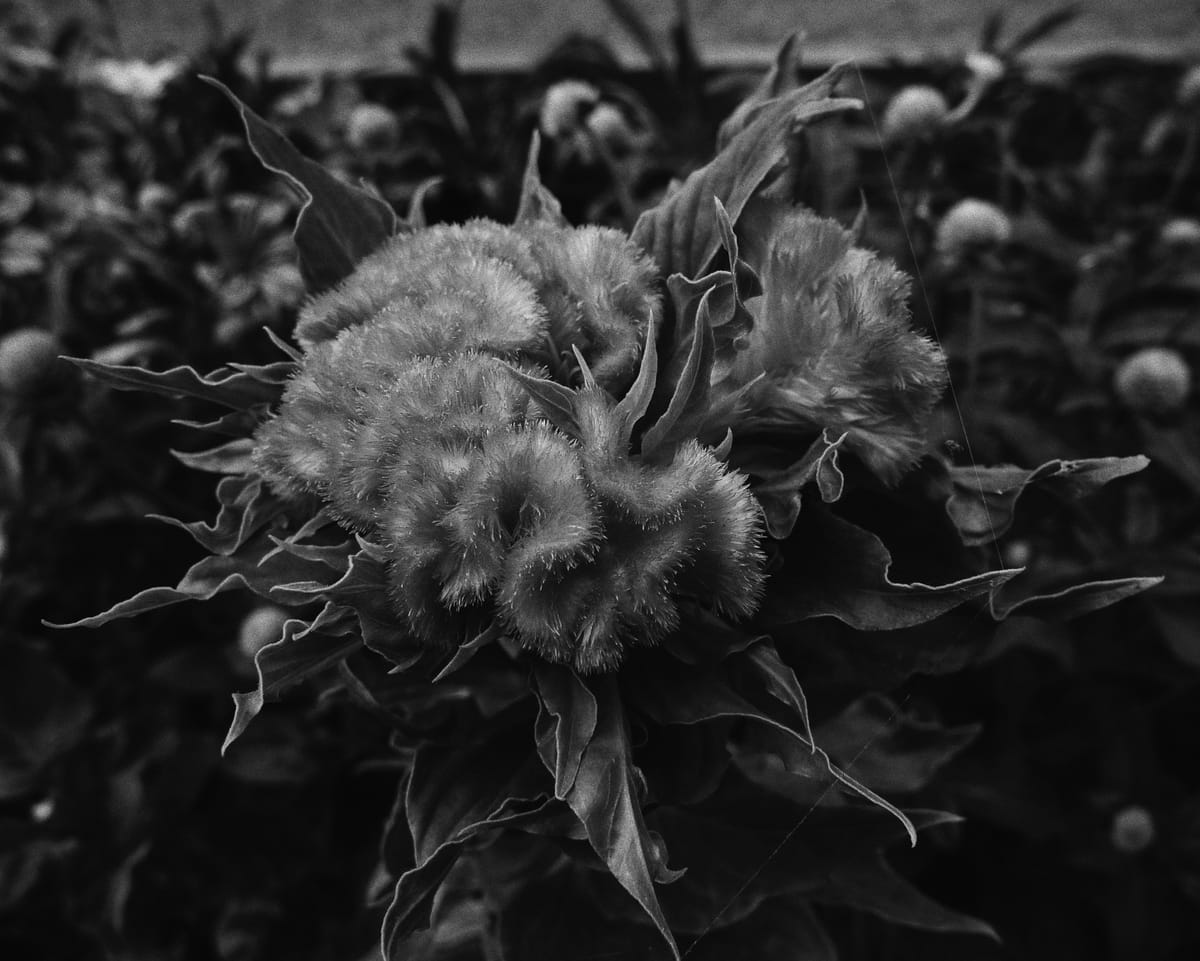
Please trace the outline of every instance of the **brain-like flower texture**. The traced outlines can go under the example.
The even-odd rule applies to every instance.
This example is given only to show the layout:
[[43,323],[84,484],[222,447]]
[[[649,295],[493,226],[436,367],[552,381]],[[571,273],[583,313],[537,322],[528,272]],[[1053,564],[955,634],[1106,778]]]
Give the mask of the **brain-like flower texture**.
[[477,220],[462,226],[441,226],[399,236],[363,261],[349,278],[305,307],[296,334],[307,350],[277,413],[258,430],[254,457],[258,471],[286,496],[316,495],[340,523],[380,542],[387,551],[391,601],[407,630],[427,644],[452,647],[496,624],[522,647],[581,671],[612,669],[631,645],[653,643],[679,624],[679,600],[686,597],[734,617],[754,612],[763,581],[760,511],[744,480],[694,440],[659,458],[642,458],[631,443],[634,418],[619,400],[645,372],[645,348],[660,312],[654,268],[626,236],[610,229],[532,224],[514,228]]

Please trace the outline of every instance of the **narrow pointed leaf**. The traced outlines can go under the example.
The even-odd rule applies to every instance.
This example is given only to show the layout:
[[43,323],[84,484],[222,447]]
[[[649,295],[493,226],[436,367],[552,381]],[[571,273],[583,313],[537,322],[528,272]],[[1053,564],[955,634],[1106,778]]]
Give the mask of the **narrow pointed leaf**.
[[514,367],[506,366],[507,372],[522,385],[553,425],[569,436],[575,438],[579,437],[579,429],[576,421],[574,392],[569,388],[550,380],[534,377]]
[[252,469],[251,456],[255,445],[251,438],[245,437],[235,439],[214,448],[198,452],[171,451],[172,455],[186,466],[194,470],[229,475],[244,475]]
[[1053,621],[1065,621],[1099,610],[1154,587],[1163,582],[1164,577],[1130,577],[1077,584],[1051,594],[1039,594],[1014,600],[1006,599],[1003,593],[992,599],[991,612],[995,620],[1003,620],[1015,614]]
[[281,176],[301,199],[302,205],[293,236],[299,253],[301,271],[309,294],[317,294],[335,285],[351,273],[359,261],[383,244],[399,227],[396,215],[387,204],[370,193],[340,181],[323,167],[302,155],[283,135],[238,99],[226,86],[211,78],[203,78],[227,96],[240,113],[250,146],[264,167]]
[[[772,63],[755,88],[721,124],[718,131],[717,144],[718,150],[723,149],[747,124],[756,112],[768,103],[798,86],[799,46],[801,35],[793,34],[785,40]],[[832,93],[832,85],[824,97]]]
[[575,782],[584,753],[590,743],[597,726],[597,702],[591,691],[571,668],[538,661],[533,669],[538,695],[546,713],[546,722],[539,731],[538,748],[541,759],[555,779],[555,798],[565,799]]
[[538,162],[540,150],[540,134],[535,130],[532,136],[522,183],[522,189],[514,224],[518,226],[529,223],[545,223],[564,227],[569,225],[562,211],[560,203],[541,182],[538,170]]
[[658,329],[657,324],[652,321],[647,330],[645,342],[637,376],[624,397],[615,406],[614,415],[621,427],[622,439],[627,446],[637,423],[645,414],[649,408],[653,398],[658,377],[658,367],[657,342]]
[[113,388],[124,390],[140,390],[175,397],[189,396],[223,405],[241,411],[259,404],[272,403],[278,400],[281,390],[280,386],[264,382],[243,371],[221,368],[208,375],[201,375],[191,366],[180,366],[164,371],[152,371],[134,366],[108,365],[84,358],[64,358]]

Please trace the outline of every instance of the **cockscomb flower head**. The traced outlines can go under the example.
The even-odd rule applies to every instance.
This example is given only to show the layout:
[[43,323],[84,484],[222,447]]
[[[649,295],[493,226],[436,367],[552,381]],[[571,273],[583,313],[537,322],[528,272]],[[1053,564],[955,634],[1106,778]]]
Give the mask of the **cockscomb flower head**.
[[926,85],[911,85],[900,90],[889,102],[884,112],[881,125],[882,134],[886,142],[901,142],[921,139],[930,135],[942,126],[950,111],[945,97],[937,88]]
[[755,611],[763,583],[760,510],[743,479],[695,441],[681,443],[655,459],[642,458],[632,445],[633,416],[614,399],[653,375],[654,352],[645,350],[659,314],[655,269],[628,237],[612,229],[536,223],[511,228],[477,221],[400,236],[366,259],[346,281],[309,304],[300,320],[299,339],[307,349],[276,413],[256,433],[254,467],[279,494],[317,496],[340,524],[380,543],[387,557],[391,604],[408,632],[429,645],[453,647],[494,624],[522,647],[583,672],[615,668],[630,646],[655,642],[679,625],[681,597],[737,617]]
[[1001,208],[989,202],[973,198],[967,198],[958,202],[945,213],[936,228],[935,245],[938,254],[947,261],[954,262],[970,251],[1005,243],[1012,233],[1012,225],[1009,217]]
[[851,234],[835,222],[802,210],[777,211],[757,268],[763,294],[746,301],[755,323],[717,390],[723,394],[746,391],[728,426],[759,427],[769,430],[828,430],[835,436],[846,434],[845,445],[884,481],[893,482],[927,449],[926,422],[946,384],[945,364],[938,348],[927,338],[911,329],[907,300],[910,282],[904,273],[872,252],[853,246]]

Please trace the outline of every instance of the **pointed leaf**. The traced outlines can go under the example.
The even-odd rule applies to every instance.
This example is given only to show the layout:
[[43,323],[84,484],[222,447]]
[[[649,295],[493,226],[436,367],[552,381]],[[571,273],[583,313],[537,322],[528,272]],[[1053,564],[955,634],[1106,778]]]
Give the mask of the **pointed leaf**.
[[364,190],[345,184],[320,165],[302,156],[283,135],[238,99],[226,86],[211,78],[203,78],[224,93],[239,111],[250,146],[264,167],[282,176],[301,199],[302,205],[293,236],[299,253],[300,265],[308,293],[314,295],[334,286],[351,273],[359,262],[395,234],[399,226],[396,215],[387,204]]
[[848,66],[840,64],[814,83],[765,104],[750,121],[709,164],[691,174],[676,192],[640,216],[631,234],[634,241],[654,258],[663,274],[681,273],[692,278],[703,272],[720,245],[712,198],[720,199],[735,225],[744,207],[766,178],[786,162],[788,144],[797,128],[816,118],[862,106],[856,99],[828,99],[828,93]]
[[495,641],[502,633],[501,627],[497,624],[493,624],[481,632],[474,638],[459,645],[452,657],[433,679],[435,683],[443,680],[457,671],[473,658],[482,648]]
[[542,185],[538,170],[538,161],[540,150],[540,133],[535,129],[532,136],[522,183],[522,190],[514,225],[518,226],[529,223],[545,223],[562,227],[568,226],[568,222],[562,212],[561,205],[551,192]]
[[996,620],[1003,620],[1015,614],[1055,621],[1069,620],[1103,608],[1154,587],[1163,582],[1164,577],[1130,577],[1076,584],[1054,593],[1036,595],[1014,600],[1006,599],[1003,592],[991,599],[991,613]]
[[149,516],[185,530],[202,546],[211,553],[229,556],[241,548],[252,535],[285,512],[288,505],[267,493],[261,478],[256,475],[223,477],[217,487],[217,496],[221,506],[217,517],[212,525],[196,522],[186,523],[165,515],[153,515]]
[[714,288],[710,288],[701,298],[689,335],[691,342],[683,367],[675,381],[674,390],[666,410],[642,437],[642,453],[650,458],[658,454],[667,459],[679,444],[695,436],[695,430],[707,414],[710,379],[715,350],[712,328],[708,315],[709,300]]
[[998,941],[998,936],[991,926],[980,920],[952,910],[932,900],[918,890],[908,881],[895,873],[880,854],[851,858],[834,868],[827,883],[815,896],[819,901],[847,906],[874,914],[888,921],[917,928],[939,932],[983,935]]
[[966,467],[950,467],[952,491],[946,503],[946,510],[966,546],[978,546],[989,544],[1009,530],[1013,522],[1017,501],[1025,490],[1037,486],[1063,497],[1076,498],[1088,495],[1113,480],[1143,470],[1149,463],[1148,457],[1140,456],[1112,457],[1069,461],[1052,460],[1034,469],[1005,466],[980,468]]
[[785,540],[790,536],[799,516],[803,501],[802,490],[808,483],[815,481],[823,502],[832,503],[840,499],[844,486],[844,477],[838,463],[838,450],[849,434],[845,432],[832,441],[826,428],[819,438],[812,443],[802,458],[790,467],[780,470],[757,466],[753,463],[737,464],[740,469],[760,479],[752,485],[752,491],[763,507],[769,535],[778,540]]
[[584,826],[591,845],[623,888],[635,899],[652,921],[678,961],[680,955],[656,895],[651,870],[651,844],[633,782],[632,750],[622,701],[613,675],[599,675],[589,685],[596,699],[597,719],[594,734],[583,753],[575,780],[565,799]]
[[252,469],[251,457],[254,447],[253,439],[248,437],[235,439],[214,448],[198,452],[188,452],[172,450],[171,454],[184,465],[194,470],[229,475],[244,475]]
[[259,404],[271,404],[279,399],[281,388],[242,371],[221,368],[207,375],[201,375],[191,366],[180,366],[164,371],[151,371],[135,366],[108,365],[84,358],[64,358],[92,375],[118,390],[141,390],[173,397],[189,396],[216,403],[238,410],[245,410]]
[[284,623],[281,639],[265,646],[256,653],[254,661],[258,679],[257,688],[250,693],[234,693],[235,714],[222,747],[223,754],[245,730],[262,709],[267,699],[284,689],[336,664],[358,648],[361,642],[357,636],[330,637],[324,634],[309,632],[299,635],[309,626],[304,620],[290,619]]
[[579,430],[575,413],[575,393],[571,389],[551,380],[534,377],[512,366],[505,365],[505,370],[522,385],[553,425],[571,438],[578,438]]
[[[717,138],[718,151],[724,148],[737,134],[741,132],[759,109],[799,85],[799,43],[802,35],[793,34],[786,39],[777,53],[774,62],[761,79],[756,87],[720,125]],[[833,84],[829,84],[829,90],[822,95],[829,96],[832,92]]]
[[645,415],[652,402],[658,377],[658,363],[657,346],[658,324],[652,319],[646,333],[646,338],[637,376],[624,397],[615,405],[614,416],[620,426],[622,440],[624,447],[628,445],[637,422]]
[[802,513],[793,542],[810,547],[796,549],[788,558],[794,590],[769,594],[763,605],[762,618],[765,623],[788,624],[814,617],[834,617],[859,630],[892,630],[922,624],[974,598],[990,597],[999,587],[1020,573],[1020,569],[991,571],[946,584],[898,583],[890,579],[891,554],[875,535],[836,516],[817,504]]
[[545,713],[539,716],[538,747],[539,754],[548,771],[555,777],[555,797],[564,800],[574,784],[585,751],[590,743],[597,724],[597,702],[590,689],[572,669],[538,660],[533,668],[538,695]]

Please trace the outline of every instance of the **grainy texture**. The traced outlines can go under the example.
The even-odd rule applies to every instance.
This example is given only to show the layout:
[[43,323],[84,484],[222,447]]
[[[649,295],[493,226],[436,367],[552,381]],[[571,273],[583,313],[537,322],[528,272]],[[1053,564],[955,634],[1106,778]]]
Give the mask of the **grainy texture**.
[[[810,62],[831,62],[853,56],[867,60],[972,50],[985,12],[1003,6],[1012,29],[1025,25],[1052,6],[1043,0],[1015,0],[977,5],[951,0],[855,0],[849,3],[796,3],[791,0],[691,0],[696,33],[705,61],[716,64],[766,63],[784,36],[799,29],[808,33],[802,56]],[[279,70],[388,68],[399,66],[404,45],[419,42],[429,21],[433,0],[362,0],[351,7],[313,0],[216,0],[229,27],[252,27],[256,46],[274,51]],[[630,66],[645,61],[604,5],[590,0],[468,0],[463,5],[462,64],[472,69],[524,67],[573,30],[610,42]],[[1104,51],[1200,57],[1200,4],[1193,0],[1089,0],[1078,20],[1034,49],[1035,56],[1057,57]],[[203,33],[202,5],[184,0],[111,0],[127,54],[145,56],[173,48],[191,48]],[[659,36],[666,37],[676,4],[657,0],[638,4]],[[53,20],[95,9],[87,0],[42,0],[42,7]]]

